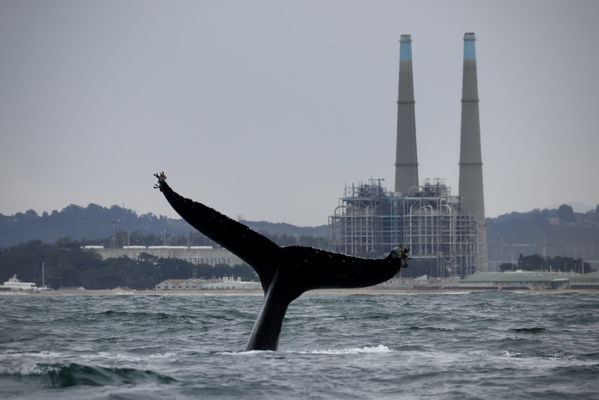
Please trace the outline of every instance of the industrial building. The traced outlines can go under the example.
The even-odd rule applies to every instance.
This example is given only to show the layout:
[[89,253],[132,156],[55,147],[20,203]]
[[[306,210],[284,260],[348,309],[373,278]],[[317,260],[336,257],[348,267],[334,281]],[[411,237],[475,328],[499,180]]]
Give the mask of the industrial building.
[[512,272],[488,272],[476,273],[455,284],[455,287],[461,288],[509,290],[530,289],[595,289],[599,288],[599,272],[583,274],[572,272],[520,271]]
[[443,277],[456,275],[463,276],[474,272],[478,261],[478,253],[476,231],[477,223],[472,215],[461,212],[459,198],[450,194],[450,188],[441,180],[428,181],[405,197],[385,190],[382,186],[380,180],[372,180],[368,183],[346,188],[346,195],[342,198],[331,219],[332,231],[332,250],[344,253],[368,257],[381,257],[398,245],[408,247],[413,258],[412,265],[421,264],[420,274]]
[[397,141],[395,171],[395,191],[386,191],[379,178],[348,187],[330,219],[332,231],[331,250],[348,254],[369,257],[381,257],[398,245],[409,247],[412,258],[410,273],[444,277],[464,276],[487,269],[486,230],[485,224],[479,118],[475,37],[474,33],[466,33],[464,37],[460,167],[459,180],[459,196],[451,195],[450,189],[442,179],[426,180],[423,185],[419,185],[415,120],[415,105],[413,83],[411,35],[401,35],[398,102]]
[[240,277],[225,277],[227,276],[217,279],[168,279],[159,283],[155,286],[155,290],[161,291],[165,291],[169,290],[178,291],[209,290],[257,290],[261,289],[261,284],[258,282],[242,281]]
[[227,265],[231,266],[245,264],[239,257],[224,248],[214,248],[211,246],[124,246],[121,248],[106,248],[103,246],[83,246],[84,249],[92,251],[100,255],[102,259],[125,257],[132,259],[139,259],[144,253],[159,258],[166,258],[181,259],[196,265],[202,265],[202,264],[214,266],[219,265]]

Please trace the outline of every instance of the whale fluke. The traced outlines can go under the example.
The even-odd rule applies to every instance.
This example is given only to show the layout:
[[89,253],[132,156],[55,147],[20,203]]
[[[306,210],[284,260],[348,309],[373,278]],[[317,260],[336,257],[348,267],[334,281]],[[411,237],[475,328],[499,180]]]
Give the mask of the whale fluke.
[[384,259],[365,259],[302,246],[281,247],[264,236],[209,207],[181,196],[171,189],[167,183],[165,173],[153,174],[159,179],[155,187],[159,189],[176,212],[193,227],[242,259],[256,271],[265,294],[265,302],[255,324],[247,346],[247,350],[276,350],[283,321],[288,305],[305,291],[323,288],[354,288],[371,286],[390,279],[406,266],[409,259],[408,249],[395,249]]

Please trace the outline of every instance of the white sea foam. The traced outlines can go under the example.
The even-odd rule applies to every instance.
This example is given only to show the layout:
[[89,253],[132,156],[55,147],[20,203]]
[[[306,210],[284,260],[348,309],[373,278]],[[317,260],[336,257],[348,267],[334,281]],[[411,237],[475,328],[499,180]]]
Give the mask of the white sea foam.
[[248,350],[250,351],[232,352],[220,352],[216,354],[231,355],[254,355],[263,354],[274,353],[273,351],[269,350]]
[[[313,350],[293,351],[293,350],[281,352],[285,354],[312,354],[335,355],[355,354],[378,353],[390,353],[394,351],[383,345],[379,345],[377,346],[367,346],[359,348],[357,347],[338,349],[319,349]],[[232,355],[253,355],[273,353],[273,351],[267,350],[249,350],[251,351],[233,352],[222,352],[217,354]]]
[[516,352],[505,351],[501,352],[501,355],[506,357],[519,358],[522,356],[522,353]]
[[0,362],[9,359],[32,359],[36,358],[47,359],[55,359],[59,357],[63,356],[63,354],[55,352],[46,351],[37,352],[9,353],[10,352],[0,354]]
[[330,349],[324,349],[304,351],[300,351],[297,353],[306,354],[317,354],[336,355],[353,354],[376,353],[390,353],[394,351],[390,349],[384,345],[379,345],[377,346],[367,346],[359,348]]
[[14,362],[3,362],[0,366],[0,375],[39,375],[43,373],[42,369],[35,363],[31,362],[19,363]]
[[95,363],[110,364],[115,362],[144,363],[153,360],[166,360],[175,359],[178,355],[171,352],[147,354],[144,355],[108,352],[101,352],[89,354],[62,353],[43,351],[41,352],[13,353],[8,353],[0,354],[0,365],[5,368],[7,365],[20,366],[14,371],[0,367],[0,373],[22,373],[31,374],[29,370],[35,369],[37,363],[60,362],[80,362],[84,363],[89,362]]
[[150,359],[169,359],[177,357],[177,354],[171,352],[161,353],[156,353],[143,355],[139,355],[119,353],[103,352],[99,352],[99,353],[80,356],[81,359],[91,361],[108,361],[112,362],[116,361],[123,362],[144,362]]

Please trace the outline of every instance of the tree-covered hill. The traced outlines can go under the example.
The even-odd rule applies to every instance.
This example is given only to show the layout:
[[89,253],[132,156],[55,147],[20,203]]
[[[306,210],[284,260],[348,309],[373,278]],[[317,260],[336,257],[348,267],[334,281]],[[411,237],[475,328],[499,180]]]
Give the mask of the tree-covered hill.
[[487,219],[487,236],[489,251],[489,260],[497,260],[508,261],[510,257],[517,258],[520,253],[527,255],[536,253],[548,256],[563,256],[595,260],[599,260],[599,204],[595,210],[584,213],[577,213],[568,205],[562,205],[557,209],[534,210],[524,213],[511,213]]
[[[107,208],[94,204],[85,207],[71,205],[61,210],[39,215],[33,210],[8,216],[0,214],[0,248],[34,240],[50,243],[65,237],[91,244],[116,245],[155,245],[159,244],[180,245],[190,244],[195,245],[212,244],[183,220],[148,214],[137,215],[134,211],[117,206]],[[522,213],[515,212],[487,219],[487,229],[489,260],[497,262],[515,261],[520,253],[527,255],[536,253],[551,256],[581,257],[586,260],[599,260],[599,207],[585,213],[576,213],[569,205],[563,205],[556,209],[535,210]],[[242,221],[251,228],[265,234],[281,245],[291,245],[300,244],[327,249],[330,232],[329,226],[303,227],[282,223]]]
[[[134,241],[153,237],[155,242],[171,244],[178,240],[188,240],[193,239],[194,244],[206,244],[207,240],[184,221],[180,219],[173,219],[148,213],[140,215],[131,210],[114,205],[108,208],[95,204],[90,204],[86,207],[70,205],[59,211],[45,212],[39,216],[33,209],[13,215],[0,215],[0,247],[12,246],[26,241],[37,240],[47,243],[53,242],[61,238],[67,237],[77,240],[93,240],[111,237],[115,231],[127,236],[126,241],[119,244],[148,244]],[[288,224],[264,222],[241,221],[255,230],[280,237],[287,236],[297,239],[301,237],[309,238],[328,237],[328,227],[325,225],[317,227],[300,227]]]

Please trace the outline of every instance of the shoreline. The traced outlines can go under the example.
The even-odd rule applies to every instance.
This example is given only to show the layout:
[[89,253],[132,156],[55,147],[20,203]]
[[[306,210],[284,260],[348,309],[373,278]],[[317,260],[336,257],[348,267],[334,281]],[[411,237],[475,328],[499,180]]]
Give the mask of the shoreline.
[[[599,289],[592,288],[586,289],[536,289],[500,290],[485,288],[411,288],[357,288],[353,289],[320,289],[308,291],[301,295],[305,297],[318,296],[337,296],[370,295],[378,296],[383,295],[405,295],[428,294],[464,294],[484,292],[501,292],[516,293],[547,294],[586,293],[599,293]],[[29,292],[25,291],[6,291],[0,292],[0,296],[5,295],[30,295],[47,297],[70,296],[182,296],[205,297],[254,296],[264,296],[262,289],[222,289],[200,290],[135,290],[119,288],[115,289],[89,290],[56,290]]]

